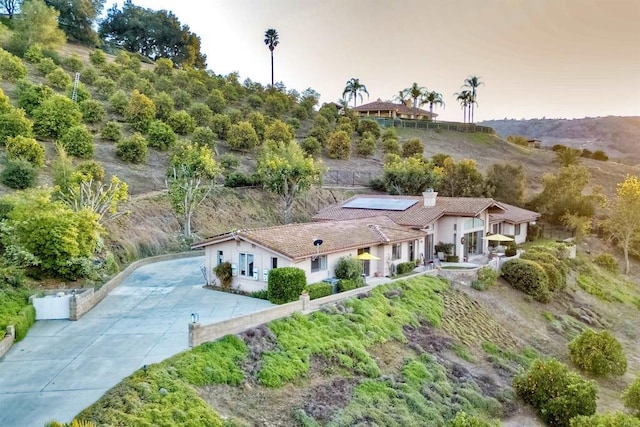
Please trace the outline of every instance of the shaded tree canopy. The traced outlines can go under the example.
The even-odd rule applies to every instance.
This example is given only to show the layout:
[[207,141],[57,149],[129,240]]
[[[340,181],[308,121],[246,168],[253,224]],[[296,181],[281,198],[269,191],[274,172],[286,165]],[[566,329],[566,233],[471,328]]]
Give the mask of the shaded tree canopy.
[[156,11],[134,5],[130,0],[126,0],[121,10],[115,5],[108,9],[106,18],[100,23],[99,30],[100,37],[107,41],[130,51],[139,53],[153,60],[164,58],[171,59],[175,65],[185,68],[205,69],[206,65],[206,56],[201,51],[201,42],[200,37],[193,33],[187,25],[182,25],[178,19],[172,12],[164,10]]
[[99,40],[95,31],[93,28],[93,24],[97,17],[101,14],[104,7],[105,0],[45,0],[45,3],[59,11],[60,15],[58,21],[59,28],[63,30],[67,36],[80,42],[97,43]]

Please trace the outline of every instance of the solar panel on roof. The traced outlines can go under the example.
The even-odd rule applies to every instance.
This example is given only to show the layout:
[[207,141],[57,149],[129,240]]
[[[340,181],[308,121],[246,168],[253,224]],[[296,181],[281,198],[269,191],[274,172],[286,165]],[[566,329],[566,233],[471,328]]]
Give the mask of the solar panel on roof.
[[417,200],[405,199],[383,198],[368,198],[361,197],[354,199],[343,205],[343,208],[362,209],[380,210],[403,211],[417,203]]

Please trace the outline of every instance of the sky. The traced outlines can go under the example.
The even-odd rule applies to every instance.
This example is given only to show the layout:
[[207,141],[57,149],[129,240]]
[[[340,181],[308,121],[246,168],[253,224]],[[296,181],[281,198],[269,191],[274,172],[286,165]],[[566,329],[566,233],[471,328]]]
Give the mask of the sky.
[[200,38],[209,68],[219,75],[239,71],[241,83],[246,78],[266,85],[271,82],[270,53],[264,42],[264,33],[269,27],[277,30],[280,42],[274,52],[275,81],[282,81],[288,89],[302,90],[311,87],[321,94],[321,102],[336,102],[341,98],[346,82],[354,77],[367,87],[370,96],[363,101],[390,100],[414,82],[430,90],[442,93],[446,106],[435,110],[441,120],[462,121],[462,109],[453,95],[470,75],[479,76],[484,85],[478,89],[475,121],[509,118],[576,118],[615,115],[640,117],[640,0],[250,0],[133,0],[134,4],[147,8],[170,10]]

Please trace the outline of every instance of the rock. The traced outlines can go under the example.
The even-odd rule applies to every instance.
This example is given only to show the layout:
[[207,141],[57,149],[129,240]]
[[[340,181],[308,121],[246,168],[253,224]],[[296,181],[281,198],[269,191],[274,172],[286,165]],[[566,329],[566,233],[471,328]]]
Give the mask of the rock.
[[594,321],[588,316],[586,315],[582,315],[577,319],[592,326],[594,325]]

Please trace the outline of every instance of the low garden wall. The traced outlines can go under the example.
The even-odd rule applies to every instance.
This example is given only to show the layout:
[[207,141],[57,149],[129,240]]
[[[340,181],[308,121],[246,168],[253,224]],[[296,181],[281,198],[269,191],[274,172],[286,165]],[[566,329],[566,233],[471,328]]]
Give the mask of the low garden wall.
[[15,340],[15,330],[14,326],[10,325],[7,328],[5,337],[1,340],[0,341],[0,357],[4,356],[4,355],[9,349],[12,345]]
[[[478,279],[478,271],[485,266],[467,263],[443,263],[440,268],[437,268],[438,276],[448,279],[452,282],[468,286],[473,282]],[[457,266],[460,269],[456,269]]]

